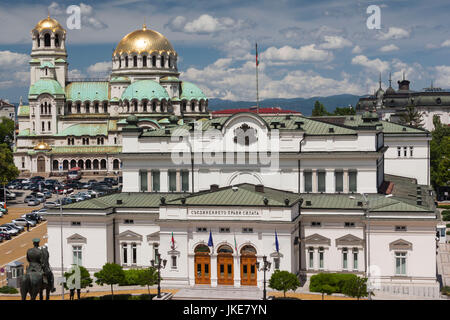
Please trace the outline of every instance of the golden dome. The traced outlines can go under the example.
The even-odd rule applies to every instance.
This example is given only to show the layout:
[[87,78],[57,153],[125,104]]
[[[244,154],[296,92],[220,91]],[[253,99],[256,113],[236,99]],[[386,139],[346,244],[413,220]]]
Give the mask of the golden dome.
[[63,31],[65,33],[66,31],[60,24],[58,21],[48,16],[48,17],[40,21],[39,22],[35,27],[33,30],[38,30],[36,31],[40,32],[45,29],[49,29],[53,31],[54,32],[57,30]]
[[39,143],[35,145],[34,150],[41,151],[50,151],[52,148],[46,143],[42,141],[40,142]]
[[145,23],[142,29],[134,31],[126,35],[119,43],[114,51],[113,55],[125,53],[129,54],[133,53],[137,53],[139,54],[143,52],[149,53],[156,52],[160,54],[164,52],[168,54],[172,54],[176,55],[176,52],[173,48],[171,44],[165,36],[158,32],[153,30],[147,29]]

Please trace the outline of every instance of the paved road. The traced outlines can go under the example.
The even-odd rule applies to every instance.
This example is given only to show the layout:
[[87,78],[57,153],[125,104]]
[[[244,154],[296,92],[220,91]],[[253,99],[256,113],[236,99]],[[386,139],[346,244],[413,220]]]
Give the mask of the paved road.
[[[32,241],[33,238],[41,238],[41,245],[47,242],[47,222],[44,221],[39,224],[28,232],[26,230],[20,234],[14,237],[10,240],[6,240],[0,243],[0,268],[4,268],[6,264],[18,260],[26,264],[26,251],[33,246]],[[28,207],[23,208],[17,207],[9,207],[9,213],[0,218],[0,224],[3,224],[19,217],[25,213],[29,213],[32,209]],[[0,286],[6,284],[5,275],[2,275],[0,281]]]

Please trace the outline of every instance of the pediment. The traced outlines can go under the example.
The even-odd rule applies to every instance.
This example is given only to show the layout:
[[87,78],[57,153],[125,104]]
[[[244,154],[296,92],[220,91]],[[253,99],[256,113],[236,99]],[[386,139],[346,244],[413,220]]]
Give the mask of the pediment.
[[322,245],[328,245],[328,247],[331,243],[331,241],[330,239],[316,233],[305,238],[304,240],[305,244],[310,245],[315,245],[313,244]]
[[149,234],[146,236],[148,242],[149,241],[159,241],[160,237],[160,234],[158,230],[157,232],[156,232]]
[[67,243],[87,243],[87,238],[84,237],[77,233],[74,234],[67,238]]
[[340,245],[343,246],[361,246],[364,244],[364,240],[356,236],[351,234],[348,234],[336,239],[336,246]]
[[403,239],[399,239],[394,241],[389,244],[389,249],[392,250],[412,250],[412,243]]
[[142,235],[141,235],[130,230],[126,230],[118,235],[118,240],[125,241],[142,241],[143,238]]

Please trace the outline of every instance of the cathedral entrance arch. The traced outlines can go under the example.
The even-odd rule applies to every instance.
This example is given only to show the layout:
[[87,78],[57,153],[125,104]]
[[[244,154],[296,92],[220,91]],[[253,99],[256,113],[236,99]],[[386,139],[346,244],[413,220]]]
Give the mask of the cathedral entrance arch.
[[256,286],[257,284],[256,261],[257,263],[256,254],[256,250],[253,246],[249,245],[245,245],[241,250],[240,254],[241,254],[240,258],[241,276],[241,285]]
[[37,159],[37,172],[45,172],[45,158],[43,156],[39,156]]
[[195,255],[194,259],[195,269],[195,284],[210,284],[211,282],[210,277],[211,279],[210,269],[211,271],[210,264],[210,252],[209,247],[203,244],[199,244],[194,250]]
[[223,245],[218,248],[217,253],[218,253],[217,260],[217,267],[218,285],[234,285],[234,270],[233,253],[233,249],[227,245]]

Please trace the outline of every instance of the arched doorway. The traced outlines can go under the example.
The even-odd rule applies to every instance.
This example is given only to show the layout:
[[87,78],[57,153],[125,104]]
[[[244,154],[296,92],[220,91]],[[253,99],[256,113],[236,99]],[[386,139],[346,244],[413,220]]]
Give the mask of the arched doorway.
[[195,265],[195,284],[211,284],[210,276],[211,278],[210,269],[211,271],[210,264],[210,251],[207,245],[201,244],[194,249],[195,255],[194,261]]
[[233,285],[234,283],[233,257],[233,249],[227,245],[223,245],[218,248],[217,253],[218,253],[217,260],[217,267],[218,285]]
[[63,170],[68,170],[69,168],[69,161],[68,160],[64,160],[63,163]]
[[76,161],[77,160],[72,159],[70,163],[70,168],[75,168],[77,166]]
[[256,250],[253,246],[245,245],[241,250],[240,254],[241,254],[240,258],[241,278],[241,285],[245,285],[256,286],[257,284],[257,278],[256,261],[257,263],[256,254]]
[[37,160],[37,172],[45,172],[45,158],[41,156],[39,156]]
[[78,159],[78,167],[82,169],[84,169],[84,161],[80,159],[79,161]]

